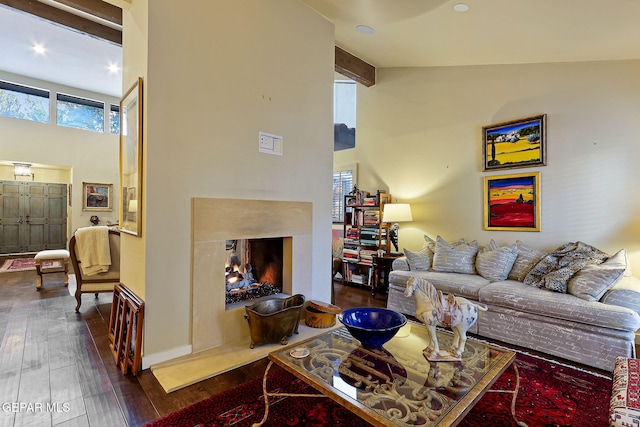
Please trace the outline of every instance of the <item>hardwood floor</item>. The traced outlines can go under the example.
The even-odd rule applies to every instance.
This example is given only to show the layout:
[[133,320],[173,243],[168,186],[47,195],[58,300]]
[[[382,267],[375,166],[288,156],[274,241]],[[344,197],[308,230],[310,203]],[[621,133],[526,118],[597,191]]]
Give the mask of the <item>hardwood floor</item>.
[[[63,287],[63,274],[47,274],[42,291],[35,290],[36,271],[0,273],[0,404],[0,427],[27,426],[54,426],[58,427],[85,426],[95,427],[142,426],[160,417],[263,375],[267,362],[263,359],[174,392],[166,394],[149,369],[141,372],[136,377],[122,374],[116,367],[109,349],[107,331],[112,295],[100,294],[98,299],[85,293],[80,314],[74,312],[75,300],[69,292],[75,287],[75,278],[71,275],[69,288]],[[374,298],[368,290],[334,283],[335,304],[343,308],[362,306],[385,307],[386,298],[379,294]],[[586,366],[578,367],[594,371]]]
[[[80,314],[74,312],[75,300],[70,293],[74,286],[74,277],[70,277],[70,288],[63,287],[63,274],[47,274],[42,290],[35,291],[35,271],[0,273],[0,403],[0,427],[31,425],[38,426],[89,426],[93,427],[142,426],[160,417],[255,378],[261,377],[268,362],[264,359],[168,394],[162,388],[149,370],[141,371],[137,377],[122,374],[115,365],[109,349],[107,332],[111,303],[111,294],[100,294],[98,300],[91,295],[84,295]],[[384,296],[379,294],[374,298],[368,290],[334,283],[335,304],[343,308],[362,306],[385,307],[386,303]]]

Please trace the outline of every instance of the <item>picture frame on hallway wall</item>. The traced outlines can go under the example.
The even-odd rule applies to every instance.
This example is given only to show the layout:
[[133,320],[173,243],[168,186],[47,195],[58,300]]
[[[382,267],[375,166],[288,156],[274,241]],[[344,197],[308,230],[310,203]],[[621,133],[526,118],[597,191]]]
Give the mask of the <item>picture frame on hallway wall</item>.
[[141,76],[124,95],[120,102],[120,196],[121,200],[119,212],[119,227],[121,231],[132,235],[141,236],[142,188],[142,144],[143,140],[142,125],[143,110],[142,106],[143,96],[143,80]]
[[483,127],[483,171],[491,170],[540,166],[546,165],[546,114]]
[[113,184],[103,184],[83,182],[83,204],[82,211],[113,211]]
[[483,222],[485,230],[512,231],[526,231],[539,232],[541,228],[540,178],[540,172],[488,176],[484,177],[484,215]]

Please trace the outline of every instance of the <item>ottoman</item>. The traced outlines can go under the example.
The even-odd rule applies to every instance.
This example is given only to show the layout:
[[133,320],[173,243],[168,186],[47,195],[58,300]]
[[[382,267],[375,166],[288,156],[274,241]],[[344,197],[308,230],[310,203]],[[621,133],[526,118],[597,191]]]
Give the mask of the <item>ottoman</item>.
[[36,284],[36,289],[40,290],[42,286],[42,278],[43,274],[60,272],[64,272],[64,283],[65,287],[68,286],[68,270],[70,255],[69,251],[61,249],[59,250],[46,250],[38,252],[35,256],[36,270],[37,275]]
[[621,357],[617,357],[615,361],[615,366],[613,374],[613,380],[612,393],[610,403],[610,427],[618,427],[639,425],[640,421],[640,360],[635,358]]

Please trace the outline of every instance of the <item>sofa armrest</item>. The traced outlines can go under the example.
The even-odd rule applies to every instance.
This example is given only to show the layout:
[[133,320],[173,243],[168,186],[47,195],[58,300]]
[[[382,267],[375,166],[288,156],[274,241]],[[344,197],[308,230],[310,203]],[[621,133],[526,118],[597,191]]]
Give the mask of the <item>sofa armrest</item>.
[[404,257],[399,257],[393,260],[392,265],[392,270],[410,271],[410,268],[406,257],[402,256]]
[[635,311],[640,314],[640,280],[634,276],[624,276],[615,286],[606,292],[600,300],[602,303],[624,307]]

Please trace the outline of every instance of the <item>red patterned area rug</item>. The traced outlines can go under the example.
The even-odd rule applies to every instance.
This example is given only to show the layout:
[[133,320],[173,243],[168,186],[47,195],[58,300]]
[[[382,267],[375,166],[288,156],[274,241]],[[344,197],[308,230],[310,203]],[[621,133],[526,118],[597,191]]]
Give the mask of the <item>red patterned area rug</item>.
[[31,258],[17,258],[11,259],[6,260],[0,268],[0,272],[24,271],[29,270],[35,270],[35,259]]
[[[511,403],[517,380],[514,368],[510,367],[458,425],[468,427],[602,427],[608,425],[608,408],[612,382],[609,378],[519,353],[515,362],[519,373],[519,387],[515,407],[516,422],[512,414]],[[146,426],[151,427],[216,427],[221,426],[248,427],[262,419],[264,412],[264,401],[262,395],[262,380],[261,377],[159,419]],[[352,427],[369,426],[369,424],[327,398],[289,397],[271,397],[268,419],[264,426],[276,427],[289,426],[347,426]],[[271,392],[311,394],[313,389],[283,370],[272,370],[269,374],[268,388]]]

